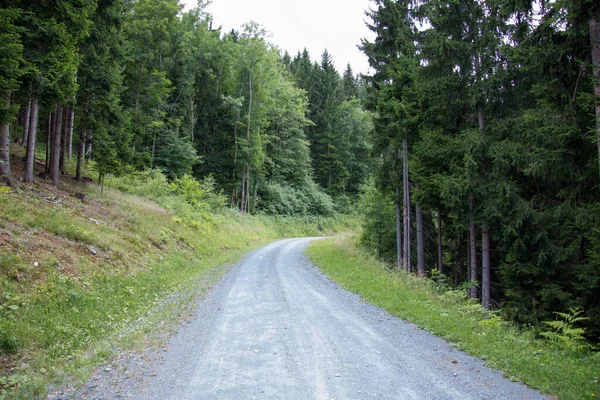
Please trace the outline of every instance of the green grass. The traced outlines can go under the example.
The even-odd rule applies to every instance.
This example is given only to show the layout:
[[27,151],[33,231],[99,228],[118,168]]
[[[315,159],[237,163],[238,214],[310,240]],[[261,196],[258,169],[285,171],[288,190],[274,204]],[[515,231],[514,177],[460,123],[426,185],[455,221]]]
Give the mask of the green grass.
[[339,235],[335,239],[312,242],[306,252],[325,274],[345,288],[361,295],[363,299],[454,343],[461,349],[484,360],[488,366],[501,370],[505,376],[513,380],[519,380],[534,388],[563,399],[576,399],[597,398],[600,394],[600,357],[589,352],[576,352],[559,349],[547,342],[536,338],[532,330],[520,330],[492,314],[488,314],[478,305],[465,300],[463,293],[458,291],[447,291],[441,294],[435,282],[388,269],[384,264],[357,248],[356,235]]
[[[193,308],[196,299],[221,278],[228,268],[246,252],[276,239],[284,237],[325,235],[337,229],[355,226],[355,219],[348,217],[322,218],[283,218],[267,216],[250,216],[226,209],[213,211],[193,207],[163,187],[156,187],[164,194],[153,200],[105,187],[101,196],[97,185],[85,185],[65,180],[61,191],[41,182],[18,193],[2,190],[0,197],[0,398],[44,398],[48,387],[85,380],[94,367],[108,361],[119,348],[138,348],[154,344],[150,338],[166,326],[174,325]],[[86,193],[86,199],[83,203],[72,195],[76,192]]]

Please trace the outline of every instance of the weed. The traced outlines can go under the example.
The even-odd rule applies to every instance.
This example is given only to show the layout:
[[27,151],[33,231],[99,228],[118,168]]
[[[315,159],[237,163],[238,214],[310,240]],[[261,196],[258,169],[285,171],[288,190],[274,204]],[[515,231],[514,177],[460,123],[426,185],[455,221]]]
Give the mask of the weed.
[[575,324],[588,320],[590,318],[579,316],[583,314],[583,310],[576,308],[570,308],[568,313],[560,312],[554,312],[557,316],[556,321],[547,321],[543,322],[553,330],[541,332],[539,335],[561,348],[568,350],[573,350],[577,352],[595,349],[585,338],[585,329],[576,327]]

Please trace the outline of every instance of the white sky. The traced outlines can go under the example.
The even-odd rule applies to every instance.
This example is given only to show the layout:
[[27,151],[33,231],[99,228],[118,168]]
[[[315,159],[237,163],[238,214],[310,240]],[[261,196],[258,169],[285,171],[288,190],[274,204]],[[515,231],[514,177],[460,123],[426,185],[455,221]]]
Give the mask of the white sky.
[[[272,35],[268,41],[283,50],[287,50],[292,58],[306,47],[313,61],[319,62],[323,51],[327,48],[337,69],[342,73],[349,61],[355,74],[368,72],[368,62],[366,57],[357,47],[363,37],[372,41],[374,37],[363,22],[367,19],[364,13],[371,5],[370,0],[213,0],[206,11],[213,15],[213,28],[222,26],[224,32],[240,28],[243,24],[252,20],[260,24]],[[186,10],[196,4],[196,0],[182,0]]]

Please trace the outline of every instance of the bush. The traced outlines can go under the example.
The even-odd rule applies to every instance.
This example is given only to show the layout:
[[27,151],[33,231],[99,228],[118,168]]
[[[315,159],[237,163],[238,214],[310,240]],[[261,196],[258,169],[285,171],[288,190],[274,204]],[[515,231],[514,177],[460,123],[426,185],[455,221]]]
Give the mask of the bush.
[[222,193],[215,193],[215,180],[211,175],[200,181],[187,174],[175,179],[170,183],[164,174],[157,170],[141,171],[118,177],[111,177],[107,178],[106,184],[124,192],[147,197],[156,201],[163,207],[172,211],[177,215],[173,218],[178,222],[194,228],[200,228],[200,223],[204,224],[203,228],[211,228],[215,222],[215,217],[214,213],[222,211],[225,207],[226,199]]
[[285,186],[278,183],[269,182],[261,186],[258,193],[259,197],[257,204],[257,209],[268,214],[281,215],[331,215],[334,211],[334,206],[331,197],[321,191],[319,187],[312,181],[307,181],[304,185],[299,188],[289,186]]
[[218,211],[222,210],[225,206],[227,199],[222,193],[215,193],[215,189],[216,183],[212,175],[207,176],[201,182],[189,175],[185,175],[180,178],[175,179],[169,186],[170,192],[176,195],[180,195],[191,205],[195,208],[201,210],[205,210]]

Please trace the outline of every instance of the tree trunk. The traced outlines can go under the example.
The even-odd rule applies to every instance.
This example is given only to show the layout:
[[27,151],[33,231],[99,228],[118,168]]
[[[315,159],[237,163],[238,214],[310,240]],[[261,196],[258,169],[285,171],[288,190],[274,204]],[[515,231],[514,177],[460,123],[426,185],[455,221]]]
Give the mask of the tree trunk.
[[254,213],[256,209],[256,201],[258,190],[259,184],[257,180],[255,180],[253,185],[254,187],[251,206],[250,212]]
[[192,146],[194,142],[194,138],[195,120],[196,118],[195,113],[195,106],[194,99],[193,97],[190,101],[190,121],[191,141]]
[[440,275],[443,273],[443,257],[442,236],[442,227],[441,208],[439,208],[438,211],[437,215],[438,235],[438,268]]
[[244,181],[242,185],[242,212],[249,212],[249,200],[250,192],[249,194],[250,176],[250,134],[251,124],[252,102],[253,98],[252,81],[252,73],[253,72],[249,71],[248,76],[248,84],[249,98],[248,107],[246,137],[246,144],[247,148],[245,158],[245,170]]
[[246,183],[246,203],[247,203],[245,207],[247,213],[250,213],[250,193],[251,173],[251,168],[249,160],[248,162],[247,174]]
[[480,131],[483,132],[485,125],[485,116],[484,109],[483,105],[479,104],[477,107],[478,116],[478,120]]
[[9,127],[10,123],[8,122],[3,123],[1,127],[0,138],[0,177],[5,184],[9,186],[13,186],[12,181],[10,174],[10,168],[9,145],[9,133],[10,129]]
[[597,144],[599,165],[600,165],[600,7],[596,4],[592,10],[589,25],[591,47],[594,83],[596,127],[596,140]]
[[60,170],[59,166],[60,162],[61,142],[62,126],[62,118],[63,106],[59,103],[57,108],[55,122],[55,127],[54,131],[52,149],[51,172],[51,177],[54,185],[58,186],[60,182]]
[[[9,147],[10,137],[10,123],[11,122],[7,121],[2,124],[0,134],[0,177],[7,185],[16,189],[18,186],[12,179],[10,172],[10,151]],[[5,102],[8,108],[10,105],[10,93],[5,93]]]
[[51,152],[52,144],[53,128],[54,124],[53,123],[53,119],[54,113],[50,110],[48,114],[47,128],[46,151],[45,168],[45,172],[48,176],[50,174]]
[[29,100],[26,105],[25,109],[25,113],[23,123],[23,143],[22,141],[23,146],[27,146],[29,134],[29,128],[31,116],[31,109],[32,105],[31,100]]
[[482,226],[482,306],[486,309],[490,309],[491,303],[490,295],[491,293],[491,284],[490,280],[491,276],[490,265],[490,237],[489,226],[485,222]]
[[74,108],[72,108],[69,116],[68,137],[68,162],[71,163],[72,159],[73,136],[74,122]]
[[402,249],[403,245],[402,230],[401,215],[399,186],[396,186],[395,190],[396,192],[395,210],[396,214],[396,240],[397,260],[397,264],[399,270],[403,267],[403,253]]
[[75,180],[80,181],[82,177],[82,176],[81,172],[83,159],[85,151],[86,134],[82,133],[81,135],[80,133],[80,139],[78,149],[77,157],[76,176]]
[[38,114],[38,100],[34,98],[31,105],[31,120],[29,126],[28,140],[26,146],[27,146],[25,164],[24,181],[28,183],[32,183],[34,174],[35,166],[35,150],[37,130]]
[[411,272],[410,242],[410,230],[411,226],[410,219],[410,191],[408,161],[408,140],[406,136],[406,129],[403,141],[403,183],[404,195],[403,199],[404,227],[404,268],[406,272]]
[[397,265],[398,269],[402,268],[403,253],[402,250],[403,245],[402,236],[401,211],[400,208],[400,197],[399,180],[398,163],[399,159],[398,152],[398,148],[395,151],[397,177],[395,191],[395,202],[396,224],[396,239],[397,261]]
[[[237,117],[234,127],[234,152],[233,169],[233,173],[232,182],[233,186],[231,202],[231,206],[232,208],[237,204],[238,200],[238,194],[236,178],[237,162],[238,149],[237,128]],[[239,114],[238,117],[239,119]]]
[[245,161],[244,164],[242,172],[242,176],[241,195],[241,199],[240,208],[241,212],[245,212],[244,208],[245,206],[245,194],[246,174],[246,170],[247,164]]
[[79,181],[81,180],[81,173],[83,157],[83,154],[85,150],[85,142],[81,141],[78,147],[77,159],[76,172],[76,180]]
[[61,133],[61,145],[59,161],[59,168],[61,176],[66,174],[65,162],[66,160],[66,154],[68,134],[68,120],[70,113],[68,107],[64,107],[63,112],[61,117],[62,119],[62,127],[63,131]]
[[156,144],[156,129],[158,128],[153,128],[153,140],[151,156],[151,166],[153,169],[154,165],[155,154]]
[[425,268],[424,245],[424,241],[423,218],[422,208],[418,205],[416,207],[416,218],[417,240],[417,269],[419,276],[424,277],[425,275]]
[[455,271],[458,272],[455,276],[455,286],[459,286],[463,281],[464,261],[465,260],[464,255],[464,250],[462,246],[462,233],[463,232],[459,231],[457,240],[456,249],[456,258],[458,261],[458,268],[455,268]]
[[473,300],[477,298],[477,264],[476,233],[477,229],[474,218],[473,214],[474,208],[474,201],[471,196],[469,207],[471,212],[470,219],[470,264],[469,268],[471,285],[470,296]]

